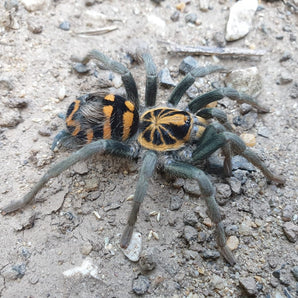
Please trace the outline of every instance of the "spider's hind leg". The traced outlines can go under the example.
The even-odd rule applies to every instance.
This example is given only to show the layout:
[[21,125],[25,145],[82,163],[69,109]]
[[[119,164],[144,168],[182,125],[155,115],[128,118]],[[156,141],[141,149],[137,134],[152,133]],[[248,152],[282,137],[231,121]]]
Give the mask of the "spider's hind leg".
[[75,60],[82,63],[82,64],[86,64],[92,59],[94,59],[101,62],[105,68],[120,74],[125,88],[128,99],[132,101],[137,108],[139,107],[139,103],[138,92],[136,84],[134,79],[129,69],[119,62],[113,60],[97,50],[92,50],[82,59],[73,59]]
[[229,264],[234,265],[236,261],[231,251],[226,244],[226,239],[224,229],[220,212],[218,205],[215,199],[215,193],[214,188],[205,173],[201,170],[189,164],[172,160],[166,160],[163,166],[165,171],[176,177],[190,178],[197,180],[201,190],[201,194],[205,201],[207,205],[208,210],[208,214],[211,219],[216,225],[216,236],[217,244],[222,255],[227,260]]
[[51,167],[33,187],[24,197],[18,200],[10,202],[9,204],[0,209],[2,214],[6,214],[18,210],[22,208],[33,200],[35,196],[51,178],[57,177],[60,174],[71,167],[73,165],[78,162],[86,159],[92,155],[98,153],[102,154],[109,153],[114,155],[119,156],[130,158],[135,158],[138,153],[138,148],[113,140],[102,140],[102,139],[86,145],[79,150],[73,153],[67,158],[59,162]]

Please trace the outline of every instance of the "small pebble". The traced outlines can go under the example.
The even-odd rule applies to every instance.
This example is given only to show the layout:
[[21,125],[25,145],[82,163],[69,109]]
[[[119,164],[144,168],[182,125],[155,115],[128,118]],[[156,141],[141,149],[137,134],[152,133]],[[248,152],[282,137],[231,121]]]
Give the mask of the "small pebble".
[[193,85],[187,89],[186,94],[190,99],[193,99],[198,96],[199,90],[198,92],[198,88]]
[[140,257],[139,263],[141,270],[146,271],[144,272],[151,271],[156,267],[157,261],[157,253],[158,253],[156,249],[149,249],[143,251]]
[[77,72],[81,74],[85,74],[85,73],[89,72],[90,69],[85,65],[81,63],[76,63],[73,67],[73,69]]
[[185,213],[183,216],[183,221],[185,225],[195,226],[198,222],[198,219],[194,212],[190,212],[192,211]]
[[180,209],[183,203],[183,199],[182,196],[177,195],[173,195],[172,197],[171,195],[170,203],[170,207],[169,207],[171,211],[178,210]]
[[35,23],[31,21],[27,21],[29,22],[27,23],[29,31],[33,33],[34,34],[40,34],[43,30],[43,26],[40,24]]
[[294,212],[293,213],[294,208],[293,206],[288,204],[288,205],[285,206],[282,210],[282,220],[286,222],[287,222],[291,221],[292,217]]
[[243,116],[244,115],[248,113],[252,110],[252,106],[246,103],[244,103],[240,105],[240,112]]
[[248,113],[242,117],[241,126],[244,130],[248,130],[252,128],[255,124],[257,120],[257,116],[258,117],[256,112],[250,112]]
[[255,279],[251,277],[247,277],[245,278],[240,278],[239,281],[240,284],[248,295],[255,296],[256,296],[257,292],[257,285]]
[[226,41],[223,33],[221,32],[216,32],[213,36],[213,40],[218,47],[225,47],[226,45]]
[[9,78],[0,78],[0,89],[9,90],[7,91],[13,90],[14,86],[14,85],[11,79]]
[[46,5],[47,4],[47,0],[22,0],[22,3],[27,11],[31,12],[43,9]]
[[184,191],[189,194],[196,196],[200,196],[201,192],[199,185],[197,182],[197,181],[187,179],[185,182],[184,187]]
[[66,94],[66,90],[64,85],[60,87],[58,91],[58,98],[59,100],[63,100],[65,98]]
[[298,98],[298,83],[295,82],[291,88],[290,91],[290,97],[294,99]]
[[190,13],[186,15],[185,16],[185,21],[186,23],[190,23],[195,24],[197,20],[197,14],[195,13]]
[[158,73],[159,81],[160,85],[166,88],[170,88],[171,87],[176,86],[176,85],[171,77],[170,72],[168,68],[164,68]]
[[283,229],[284,233],[289,241],[295,243],[297,241],[298,233],[298,226],[291,222],[286,222],[283,227]]
[[80,250],[82,254],[86,256],[89,255],[92,250],[92,248],[93,248],[91,243],[89,242],[87,242],[83,244]]
[[208,11],[209,5],[209,0],[199,0],[199,7],[201,11],[206,12]]
[[85,0],[85,6],[89,7],[90,6],[94,5],[96,2],[96,0]]
[[50,129],[46,128],[48,127],[44,127],[40,129],[39,128],[38,133],[39,135],[47,137],[51,135],[51,133]]
[[238,231],[239,230],[237,225],[229,225],[225,227],[225,231],[227,236],[231,236],[237,233]]
[[224,279],[217,275],[213,275],[211,278],[211,283],[215,289],[220,290],[222,290],[226,285],[226,283],[225,279]]
[[292,54],[289,52],[284,52],[282,56],[279,61],[279,62],[283,62],[288,60],[291,59],[292,59]]
[[198,66],[198,62],[193,57],[189,56],[186,56],[182,61],[179,66],[179,70],[182,74],[186,74],[192,70],[192,69],[197,67]]
[[194,228],[192,226],[186,225],[184,228],[184,232],[183,234],[185,235],[183,235],[185,239],[189,242],[196,241],[198,236],[198,231]]
[[241,190],[241,181],[239,180],[235,177],[231,177],[227,179],[231,188],[232,192],[238,194],[240,194]]
[[278,86],[279,85],[283,85],[291,83],[293,80],[293,79],[290,73],[284,71],[284,72],[281,73],[277,81]]
[[176,5],[176,9],[182,12],[183,12],[186,6],[185,2],[180,2],[180,3]]
[[216,190],[216,198],[219,200],[230,198],[231,194],[232,194],[230,186],[227,184],[221,183],[217,183],[215,184]]
[[170,16],[172,17],[170,17],[173,22],[177,22],[179,19],[180,15],[179,11],[174,11],[174,13]]
[[254,147],[256,144],[256,139],[254,135],[252,135],[254,134],[244,133],[240,135],[240,137],[248,147]]
[[65,31],[71,30],[70,29],[70,23],[67,21],[63,21],[63,22],[59,24],[59,28]]
[[126,257],[130,260],[134,262],[136,262],[139,260],[141,252],[142,246],[142,240],[141,233],[137,232],[133,232],[131,240],[128,247],[126,249],[122,249],[123,252]]
[[298,266],[296,266],[292,268],[291,271],[297,282],[298,282]]
[[138,278],[134,279],[132,287],[134,293],[138,295],[142,295],[146,293],[149,288],[150,284],[150,283],[149,279],[146,276],[140,275],[139,274]]
[[238,156],[233,156],[232,161],[232,168],[233,170],[242,169],[240,170],[254,171],[255,169],[253,165],[247,161],[244,157],[237,155]]
[[242,222],[239,227],[239,234],[244,235],[251,235],[251,221],[247,220],[246,220]]
[[257,131],[258,131],[258,135],[263,136],[261,137],[269,138],[270,136],[270,132],[268,128],[264,126],[260,127],[259,127]]
[[210,259],[215,260],[219,258],[220,257],[220,253],[216,250],[206,250],[202,253],[204,254],[202,255],[204,259]]
[[227,245],[232,251],[238,248],[239,244],[239,239],[235,236],[230,236],[227,240]]

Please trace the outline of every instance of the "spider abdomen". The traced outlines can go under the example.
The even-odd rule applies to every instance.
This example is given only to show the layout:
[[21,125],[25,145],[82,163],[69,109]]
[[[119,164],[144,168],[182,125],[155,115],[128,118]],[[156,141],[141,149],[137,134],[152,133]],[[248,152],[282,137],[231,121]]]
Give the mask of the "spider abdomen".
[[121,141],[125,141],[137,132],[139,120],[139,115],[137,110],[132,102],[120,96],[110,94],[104,97],[89,95],[80,98],[74,101],[69,107],[66,116],[66,125],[70,133],[75,137],[86,143],[100,139],[112,139]]
[[148,149],[159,151],[175,150],[183,146],[185,142],[189,141],[193,125],[193,120],[191,115],[187,112],[175,109],[169,108],[155,108],[147,111],[141,116],[140,127],[140,133],[138,137],[138,142],[144,147]]

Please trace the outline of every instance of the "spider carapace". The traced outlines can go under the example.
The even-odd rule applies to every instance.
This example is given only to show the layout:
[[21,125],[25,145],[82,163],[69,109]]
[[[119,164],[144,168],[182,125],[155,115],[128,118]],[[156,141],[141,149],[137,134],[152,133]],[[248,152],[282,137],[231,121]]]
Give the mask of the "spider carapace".
[[[241,103],[247,103],[256,109],[264,112],[268,110],[259,104],[251,97],[232,88],[218,88],[194,98],[183,110],[175,109],[186,90],[195,82],[196,77],[201,77],[224,68],[217,66],[198,67],[191,70],[174,89],[167,100],[167,107],[155,108],[157,91],[157,71],[150,53],[146,50],[141,55],[145,65],[146,73],[145,107],[138,109],[141,105],[135,81],[131,73],[127,67],[120,63],[111,59],[97,50],[93,50],[80,61],[85,64],[92,59],[99,61],[105,68],[120,74],[126,91],[126,99],[120,96],[110,94],[104,97],[94,94],[90,94],[79,97],[70,105],[65,117],[67,130],[62,130],[54,139],[52,148],[60,146],[75,148],[73,143],[81,148],[73,153],[67,158],[52,166],[23,198],[13,201],[1,209],[4,214],[20,209],[30,202],[49,180],[57,176],[76,163],[89,157],[96,153],[103,154],[107,153],[127,158],[134,159],[140,155],[140,149],[144,149],[143,159],[133,199],[133,205],[120,241],[121,247],[126,248],[130,242],[141,204],[146,196],[148,182],[157,167],[172,176],[193,179],[197,182],[201,190],[201,196],[206,202],[208,214],[215,225],[217,247],[224,257],[231,265],[235,265],[236,260],[226,242],[224,227],[220,210],[215,198],[215,191],[209,178],[199,166],[202,160],[209,157],[216,150],[221,149],[223,154],[223,168],[226,175],[230,176],[232,172],[232,155],[241,155],[261,170],[268,179],[280,183],[284,183],[284,178],[272,173],[255,152],[246,146],[239,136],[234,133],[225,113],[217,108],[206,108],[208,104],[226,97]],[[139,116],[139,110],[146,110]]]

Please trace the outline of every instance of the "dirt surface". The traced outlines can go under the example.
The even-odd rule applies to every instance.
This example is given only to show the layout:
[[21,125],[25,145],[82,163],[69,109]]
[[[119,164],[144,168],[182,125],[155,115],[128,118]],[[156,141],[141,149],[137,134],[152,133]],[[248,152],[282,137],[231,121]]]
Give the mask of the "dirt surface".
[[[283,187],[268,183],[260,171],[236,170],[236,178],[244,177],[240,190],[231,192],[229,180],[209,174],[219,193],[217,198],[224,201],[221,206],[230,239],[236,241],[234,253],[238,263],[232,268],[218,255],[213,230],[205,211],[205,205],[198,196],[196,183],[187,180],[169,181],[157,172],[150,181],[149,192],[142,206],[136,229],[143,234],[143,251],[156,262],[155,270],[143,273],[139,265],[128,260],[119,249],[119,240],[132,204],[125,200],[134,192],[141,160],[137,162],[97,156],[77,165],[51,181],[37,196],[38,201],[21,211],[0,218],[0,297],[128,297],[144,292],[146,296],[169,297],[243,297],[249,294],[259,297],[295,297],[297,293],[297,39],[297,16],[293,9],[295,1],[260,2],[260,8],[255,15],[250,33],[244,38],[225,46],[267,50],[261,58],[213,58],[209,56],[195,56],[200,65],[220,64],[229,69],[244,69],[255,65],[260,72],[263,88],[258,100],[270,108],[270,113],[258,114],[255,124],[245,132],[257,136],[254,148],[274,172],[283,174],[287,181]],[[57,114],[65,111],[76,96],[98,90],[99,84],[95,74],[101,73],[93,63],[88,64],[90,72],[82,76],[74,71],[71,56],[83,57],[90,49],[97,49],[128,66],[136,79],[142,99],[144,94],[145,78],[144,65],[130,62],[127,53],[137,39],[146,40],[158,69],[168,66],[176,84],[183,76],[177,72],[183,56],[168,53],[163,40],[186,45],[216,45],[213,36],[218,32],[219,39],[223,39],[230,6],[236,1],[210,1],[208,10],[202,13],[197,2],[191,0],[176,22],[170,20],[176,8],[177,1],[165,1],[158,5],[151,1],[90,1],[91,6],[86,6],[84,1],[63,0],[41,5],[41,9],[30,13],[20,2],[16,7],[18,11],[1,9],[3,27],[0,36],[0,86],[1,102],[0,157],[2,168],[0,179],[1,207],[13,199],[22,197],[53,163],[70,155],[68,151],[51,152],[50,148],[54,136],[65,126]],[[225,74],[214,74],[199,80],[200,91],[212,90],[212,81],[222,86]],[[230,122],[240,115],[240,105],[226,99],[218,106],[228,113]],[[67,270],[86,264],[87,260],[94,268],[86,274],[64,275]],[[101,35],[88,36],[77,33],[116,25],[117,30]],[[159,87],[158,103],[164,105],[171,90]],[[188,242],[189,226],[198,231],[198,241]],[[186,23],[185,16],[189,13],[197,13],[198,24]],[[58,25],[66,21],[70,23],[70,30],[61,30]],[[235,128],[239,134],[245,131],[241,125]],[[189,101],[185,96],[182,105]]]

